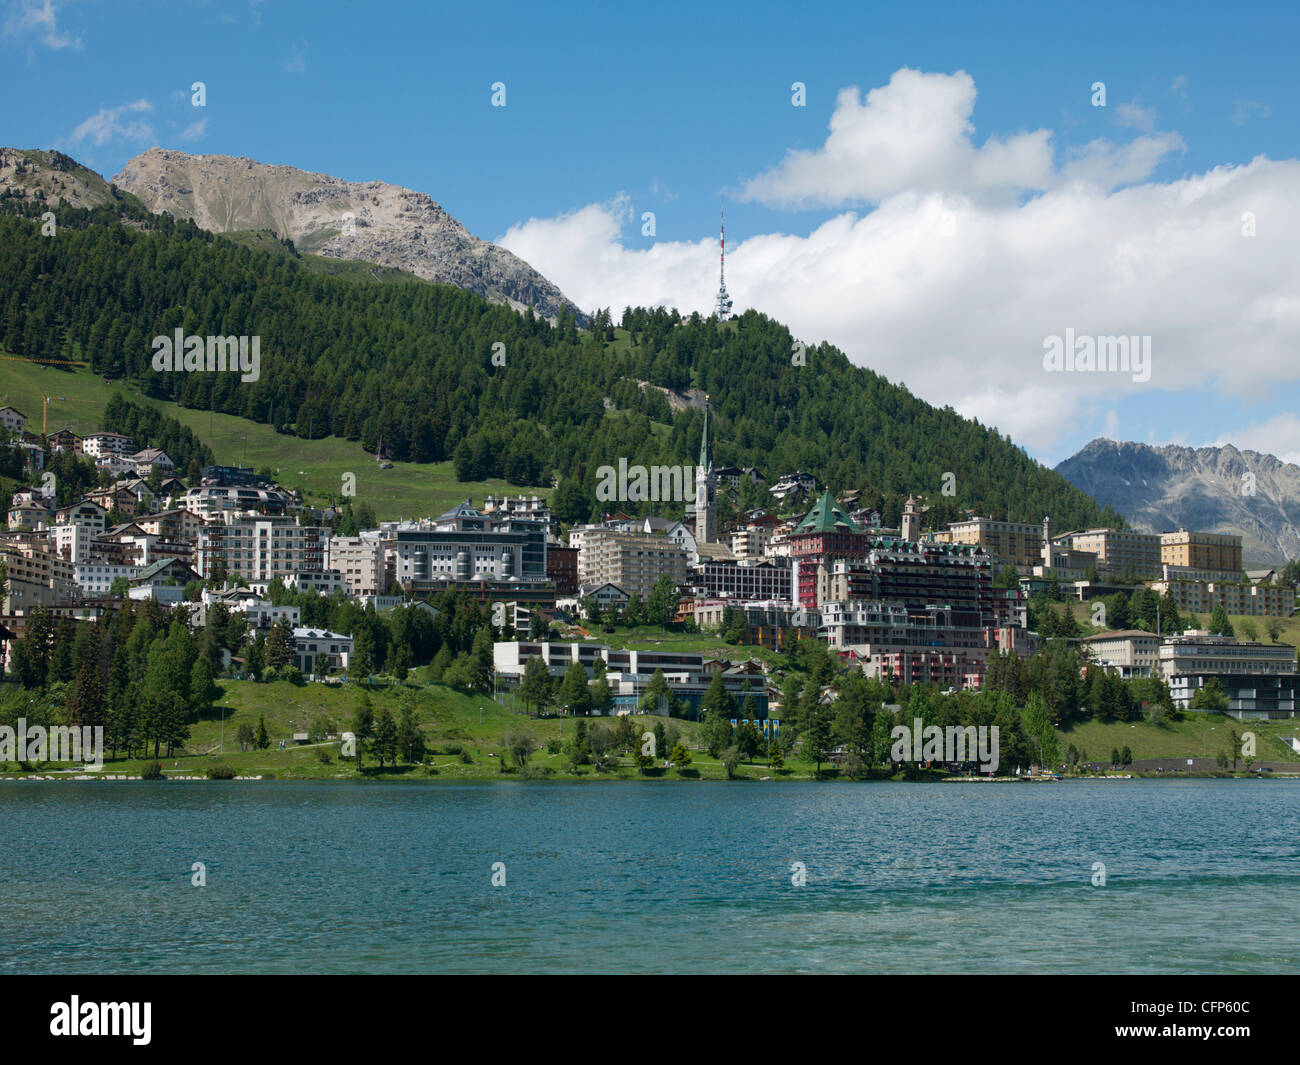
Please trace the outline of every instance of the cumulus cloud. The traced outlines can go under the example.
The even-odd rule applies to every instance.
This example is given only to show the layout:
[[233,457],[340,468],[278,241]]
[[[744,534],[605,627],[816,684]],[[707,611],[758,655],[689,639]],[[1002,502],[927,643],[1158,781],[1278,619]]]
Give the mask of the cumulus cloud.
[[1230,443],[1242,450],[1251,450],[1274,455],[1285,462],[1300,465],[1300,416],[1290,412],[1285,412],[1259,423],[1251,424],[1212,441],[1212,446],[1223,446]]
[[4,35],[19,38],[33,36],[47,47],[55,50],[66,48],[81,49],[83,44],[81,38],[60,31],[57,24],[57,13],[53,0],[11,0],[4,22]]
[[103,108],[80,123],[68,138],[69,145],[76,145],[88,140],[98,147],[117,140],[140,141],[152,140],[154,136],[152,127],[147,120],[135,116],[153,111],[152,104],[146,99],[141,99],[113,108]]
[[[921,134],[894,147],[890,182],[876,176],[879,205],[868,213],[840,212],[805,234],[766,233],[746,237],[728,248],[728,287],[739,311],[751,306],[785,323],[804,342],[831,341],[850,356],[934,402],[998,427],[1035,453],[1050,452],[1069,426],[1101,423],[1107,413],[1176,404],[1185,389],[1259,402],[1300,377],[1300,263],[1293,251],[1300,238],[1300,161],[1259,159],[1161,183],[1144,178],[1161,154],[1181,144],[1173,134],[1139,137],[1129,145],[1090,144],[1052,171],[1005,161],[996,148],[977,166],[947,171]],[[623,195],[553,218],[519,223],[498,240],[554,281],[584,309],[660,304],[708,314],[717,285],[717,237],[625,248],[624,236],[641,241],[632,203]],[[1071,329],[1077,335],[1151,337],[1151,379],[1116,373],[1047,372],[1043,362],[1045,340]],[[1040,194],[1009,199],[989,195],[991,174],[1017,174],[1046,186]],[[934,84],[914,78],[910,82],[929,101]],[[890,108],[913,116],[924,112],[895,99]],[[1256,236],[1243,235],[1245,215],[1254,216]],[[1126,438],[1141,438],[1146,428],[1133,425]],[[823,183],[828,200],[842,194]]]
[[931,74],[905,68],[895,72],[887,86],[871,89],[863,99],[857,86],[844,89],[838,94],[827,140],[821,149],[789,152],[778,166],[750,180],[742,197],[775,206],[846,206],[876,202],[901,191],[960,190],[968,194],[979,192],[1002,193],[1046,188],[1053,173],[1049,130],[1039,130],[1002,140],[991,138],[978,148],[973,144],[971,118],[976,95],[974,81],[967,73]]

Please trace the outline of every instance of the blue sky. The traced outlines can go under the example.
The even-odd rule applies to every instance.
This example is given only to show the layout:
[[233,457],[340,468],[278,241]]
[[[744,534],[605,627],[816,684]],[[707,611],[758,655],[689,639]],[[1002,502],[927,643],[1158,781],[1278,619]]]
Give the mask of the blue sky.
[[[1279,4],[992,4],[649,5],[213,2],[10,1],[2,9],[3,144],[60,148],[109,177],[148,146],[245,156],[359,180],[381,179],[427,192],[477,235],[506,242],[587,307],[662,300],[707,311],[715,283],[717,197],[728,195],[729,281],[738,309],[753,306],[787,322],[807,341],[828,340],[926,398],[995,424],[1051,463],[1097,436],[1194,444],[1227,440],[1300,459],[1294,249],[1300,230],[1296,157],[1300,14]],[[1122,375],[1046,374],[1041,364],[1045,336],[1065,331],[1152,336],[1151,380]],[[190,85],[205,82],[207,107],[190,106]],[[506,84],[506,107],[491,106],[492,83]],[[806,84],[806,107],[791,106],[793,82]],[[655,213],[655,236],[642,235],[643,212]],[[1092,105],[1096,81],[1106,83],[1106,106]],[[1243,234],[1247,210],[1258,230]]]

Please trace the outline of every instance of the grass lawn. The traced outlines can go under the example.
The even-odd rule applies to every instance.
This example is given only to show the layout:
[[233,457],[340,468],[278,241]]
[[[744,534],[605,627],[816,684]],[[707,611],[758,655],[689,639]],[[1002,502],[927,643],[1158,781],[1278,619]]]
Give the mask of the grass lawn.
[[13,405],[28,416],[28,430],[40,432],[43,394],[51,396],[47,425],[49,433],[67,427],[80,434],[100,430],[103,408],[115,392],[122,392],[130,401],[158,408],[181,422],[212,448],[219,464],[270,468],[284,487],[300,489],[309,501],[321,505],[339,497],[343,474],[352,472],[356,479],[356,502],[369,502],[380,520],[441,514],[468,497],[480,504],[486,494],[534,494],[549,498],[554,490],[547,486],[524,488],[499,480],[458,483],[451,462],[432,464],[394,463],[391,469],[380,469],[374,457],[363,451],[359,444],[334,437],[309,441],[276,432],[268,426],[230,415],[192,410],[146,397],[129,382],[107,382],[86,370],[71,372],[41,365],[0,359],[0,405]]
[[1257,756],[1259,760],[1300,762],[1300,757],[1280,737],[1300,735],[1300,718],[1269,721],[1241,721],[1219,714],[1184,712],[1181,720],[1158,726],[1147,723],[1105,722],[1082,722],[1058,729],[1058,743],[1063,757],[1070,743],[1086,754],[1089,761],[1108,761],[1112,750],[1129,746],[1134,759],[1202,757],[1213,757],[1227,746],[1229,730],[1240,735],[1251,731],[1257,736]]

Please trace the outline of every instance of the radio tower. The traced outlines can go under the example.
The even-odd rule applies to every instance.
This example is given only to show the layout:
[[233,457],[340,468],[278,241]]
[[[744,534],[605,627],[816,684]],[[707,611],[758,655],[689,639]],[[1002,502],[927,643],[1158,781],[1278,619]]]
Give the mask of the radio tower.
[[715,313],[720,321],[725,321],[731,319],[732,301],[726,290],[725,281],[725,206],[720,200],[720,285],[716,299]]

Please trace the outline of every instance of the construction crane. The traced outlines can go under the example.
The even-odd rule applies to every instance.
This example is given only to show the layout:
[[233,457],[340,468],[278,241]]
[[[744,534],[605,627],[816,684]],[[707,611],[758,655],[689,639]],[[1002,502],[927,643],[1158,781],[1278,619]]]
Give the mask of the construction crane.
[[[44,359],[6,355],[0,355],[0,359],[8,361],[15,361],[48,365],[71,366],[90,366],[89,362],[81,361],[50,359]],[[47,436],[47,417],[49,405],[53,398],[38,387],[37,391],[42,397],[42,436]],[[60,402],[77,402],[86,403],[91,401],[83,400],[70,400],[66,397],[58,397]]]

